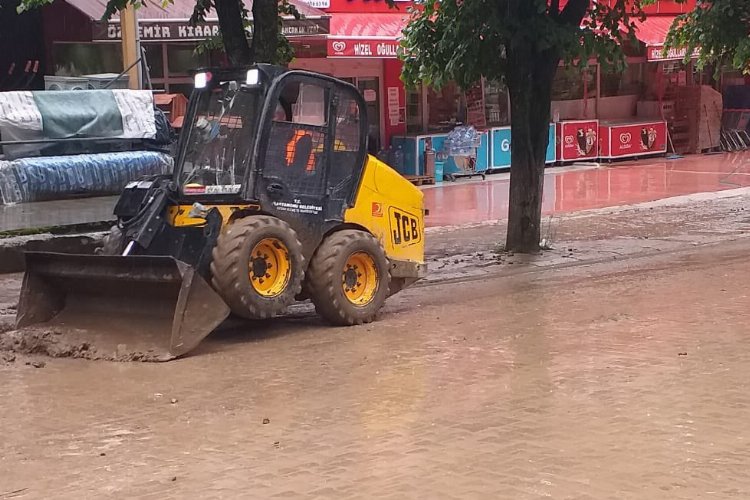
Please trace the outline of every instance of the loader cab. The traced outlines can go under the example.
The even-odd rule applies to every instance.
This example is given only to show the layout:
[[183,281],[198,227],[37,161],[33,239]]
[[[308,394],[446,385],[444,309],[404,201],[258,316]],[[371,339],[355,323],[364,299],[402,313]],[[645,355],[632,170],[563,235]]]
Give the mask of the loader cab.
[[273,74],[261,76],[259,70],[252,71],[201,69],[194,74],[194,88],[191,96],[183,130],[178,147],[175,169],[175,180],[180,190],[180,195],[193,199],[218,201],[229,198],[237,200],[246,181],[249,164],[267,89]]
[[237,202],[241,200],[260,204],[264,212],[288,218],[322,217],[328,220],[342,220],[345,209],[352,206],[366,160],[367,142],[367,123],[365,103],[356,88],[348,83],[315,73],[286,69],[269,65],[258,65],[246,70],[202,70],[195,74],[195,87],[186,118],[189,124],[181,137],[175,172],[180,194],[186,201]]

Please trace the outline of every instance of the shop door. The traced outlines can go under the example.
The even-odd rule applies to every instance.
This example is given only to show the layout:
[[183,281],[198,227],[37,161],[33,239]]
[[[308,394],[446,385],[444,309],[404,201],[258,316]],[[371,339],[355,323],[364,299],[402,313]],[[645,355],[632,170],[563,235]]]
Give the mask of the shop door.
[[381,147],[380,134],[380,113],[379,78],[374,77],[370,78],[357,78],[357,87],[364,98],[367,106],[368,126],[368,152],[371,154],[377,154]]
[[380,130],[380,110],[379,87],[379,77],[340,77],[339,79],[356,86],[363,97],[365,99],[368,119],[368,153],[375,155],[381,149]]

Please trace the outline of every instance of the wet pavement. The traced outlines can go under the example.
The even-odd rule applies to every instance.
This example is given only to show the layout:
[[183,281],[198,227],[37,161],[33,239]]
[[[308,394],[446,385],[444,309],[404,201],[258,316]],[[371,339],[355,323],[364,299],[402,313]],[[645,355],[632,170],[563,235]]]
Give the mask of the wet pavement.
[[[725,154],[691,155],[677,160],[656,159],[604,164],[600,167],[555,167],[547,169],[544,187],[543,213],[547,215],[569,213],[583,210],[626,205],[703,192],[714,192],[750,186],[750,152]],[[509,174],[489,175],[486,181],[467,181],[443,184],[424,190],[426,207],[431,211],[427,221],[428,226],[459,225],[501,219],[507,217]]]

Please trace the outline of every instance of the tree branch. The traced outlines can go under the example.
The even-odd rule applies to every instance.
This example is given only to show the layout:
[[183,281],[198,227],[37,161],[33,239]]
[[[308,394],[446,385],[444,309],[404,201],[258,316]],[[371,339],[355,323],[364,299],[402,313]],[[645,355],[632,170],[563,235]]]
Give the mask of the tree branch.
[[559,4],[559,0],[552,0],[551,3],[549,13],[554,17],[558,17],[560,13]]
[[559,19],[565,24],[573,26],[579,26],[584,17],[590,4],[590,0],[569,0],[566,6],[565,6],[560,14]]

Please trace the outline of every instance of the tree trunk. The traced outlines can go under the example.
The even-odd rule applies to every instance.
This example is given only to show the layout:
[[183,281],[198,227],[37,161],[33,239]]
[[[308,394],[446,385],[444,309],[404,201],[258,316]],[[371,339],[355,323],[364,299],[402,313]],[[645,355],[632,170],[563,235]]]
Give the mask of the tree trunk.
[[252,63],[252,57],[243,20],[241,0],[215,0],[215,6],[225,52],[232,66],[241,67]]
[[508,74],[507,79],[511,103],[511,132],[512,140],[509,211],[506,250],[524,253],[533,252],[539,249],[541,226],[541,214],[545,161],[549,138],[549,131],[552,83],[559,61],[558,57],[550,53],[535,53],[526,46],[508,52]]
[[279,9],[277,0],[254,0],[252,9],[253,17],[253,36],[252,51],[254,62],[271,63],[276,63],[279,34],[278,9]]

